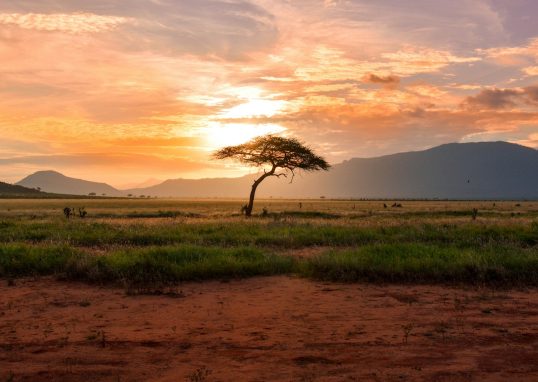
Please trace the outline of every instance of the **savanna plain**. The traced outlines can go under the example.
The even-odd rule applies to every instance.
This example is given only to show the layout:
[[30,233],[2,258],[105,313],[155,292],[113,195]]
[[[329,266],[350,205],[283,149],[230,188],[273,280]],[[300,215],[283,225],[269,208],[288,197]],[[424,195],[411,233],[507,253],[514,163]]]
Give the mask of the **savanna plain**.
[[[0,199],[0,381],[440,381],[537,381],[538,373],[538,201],[370,201],[348,200],[258,200],[252,218],[240,215],[241,200],[95,199]],[[65,207],[74,208],[75,214],[67,219],[62,212]],[[79,217],[79,208],[84,208],[88,215]]]

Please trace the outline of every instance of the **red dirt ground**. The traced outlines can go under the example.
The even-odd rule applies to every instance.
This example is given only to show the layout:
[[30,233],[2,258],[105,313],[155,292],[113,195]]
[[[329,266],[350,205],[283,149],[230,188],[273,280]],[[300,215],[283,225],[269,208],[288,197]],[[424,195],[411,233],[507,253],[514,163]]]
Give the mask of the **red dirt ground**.
[[127,295],[124,290],[57,281],[51,279],[17,280],[14,287],[3,281],[0,290],[0,381],[538,381],[538,290],[502,291],[451,288],[439,286],[393,286],[329,284],[288,277],[271,277],[227,282],[183,283],[180,296]]

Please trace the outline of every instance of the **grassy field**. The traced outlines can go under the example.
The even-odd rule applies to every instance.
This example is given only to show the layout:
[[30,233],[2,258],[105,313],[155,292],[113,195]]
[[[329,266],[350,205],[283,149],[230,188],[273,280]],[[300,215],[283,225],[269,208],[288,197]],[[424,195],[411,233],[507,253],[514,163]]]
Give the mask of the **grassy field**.
[[[258,200],[256,215],[248,219],[239,214],[241,200],[117,199],[59,200],[0,199],[0,277],[9,278],[51,274],[70,279],[126,284],[171,284],[187,280],[224,279],[264,275],[289,274],[331,281],[352,282],[360,281],[391,282],[496,284],[501,285],[538,285],[538,202],[494,201],[398,201],[402,207],[392,207],[393,201],[289,200]],[[63,207],[85,207],[89,216],[64,218]],[[473,209],[477,209],[477,215],[473,219]],[[264,206],[268,212],[262,215]]]

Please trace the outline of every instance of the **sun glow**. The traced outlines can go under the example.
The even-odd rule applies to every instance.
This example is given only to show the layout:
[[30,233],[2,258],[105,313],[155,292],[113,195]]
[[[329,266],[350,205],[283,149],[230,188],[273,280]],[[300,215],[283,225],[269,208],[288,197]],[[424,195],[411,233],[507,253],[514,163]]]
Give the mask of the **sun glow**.
[[275,94],[265,94],[259,87],[233,87],[226,89],[225,93],[237,99],[241,102],[236,105],[226,109],[219,113],[219,118],[228,118],[232,119],[237,118],[271,117],[280,112],[286,107],[287,103],[285,100],[274,99],[279,95]]
[[205,130],[206,140],[211,149],[232,145],[242,144],[256,137],[268,134],[276,134],[284,132],[286,129],[280,125],[274,124],[242,124],[228,123],[212,122]]
[[230,87],[225,90],[226,94],[235,98],[239,103],[233,106],[223,110],[212,118],[208,124],[203,130],[204,139],[211,150],[216,148],[244,143],[256,137],[268,134],[277,134],[286,131],[286,128],[278,124],[270,123],[243,123],[239,120],[246,119],[269,118],[283,111],[289,103],[282,100],[274,99],[275,94],[263,94],[262,90],[256,87]]
[[242,104],[233,107],[221,114],[222,118],[241,118],[264,117],[271,117],[273,116],[283,109],[286,103],[285,101],[274,100],[270,100],[254,99]]

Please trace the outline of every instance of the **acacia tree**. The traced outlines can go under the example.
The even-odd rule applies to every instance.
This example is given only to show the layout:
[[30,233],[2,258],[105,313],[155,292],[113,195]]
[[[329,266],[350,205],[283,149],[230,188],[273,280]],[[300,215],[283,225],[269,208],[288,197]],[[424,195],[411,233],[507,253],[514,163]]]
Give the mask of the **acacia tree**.
[[270,176],[281,177],[292,176],[290,183],[295,175],[296,170],[312,171],[327,170],[331,167],[325,159],[317,155],[309,148],[294,138],[287,138],[270,135],[255,138],[248,142],[237,146],[228,146],[217,151],[212,155],[216,159],[232,159],[244,164],[264,169],[263,174],[255,180],[251,188],[249,201],[245,209],[245,216],[251,216],[253,208],[256,189],[263,180]]

